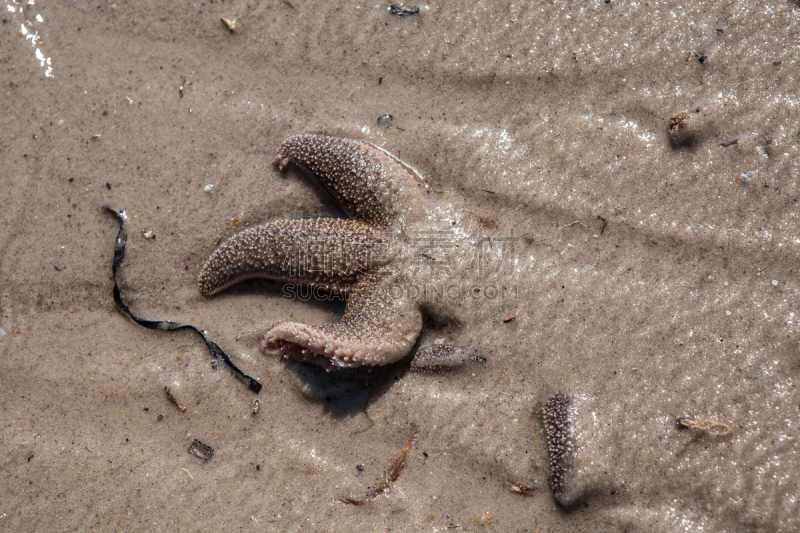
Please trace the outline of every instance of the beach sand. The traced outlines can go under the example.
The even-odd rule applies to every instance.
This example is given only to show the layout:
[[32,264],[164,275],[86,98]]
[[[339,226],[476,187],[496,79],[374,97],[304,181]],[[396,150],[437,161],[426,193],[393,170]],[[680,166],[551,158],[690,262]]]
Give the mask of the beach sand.
[[[0,28],[0,381],[0,531],[445,531],[795,531],[800,529],[800,396],[799,169],[800,5],[795,1],[687,2],[425,2],[416,16],[392,15],[386,3],[288,1],[126,2],[5,1]],[[197,292],[197,272],[220,241],[249,226],[280,219],[338,214],[338,209],[308,178],[270,165],[280,141],[294,132],[323,131],[373,142],[419,170],[438,216],[453,218],[453,237],[482,251],[479,235],[495,240],[488,271],[466,268],[448,305],[458,316],[428,313],[420,345],[442,339],[460,344],[471,357],[457,372],[433,375],[408,372],[408,360],[369,372],[330,373],[260,354],[262,333],[284,320],[323,324],[341,318],[343,303],[284,298],[281,284],[250,281],[209,299]],[[126,211],[129,241],[118,279],[127,304],[141,317],[187,322],[205,329],[242,369],[264,384],[258,397],[213,360],[197,334],[143,329],[119,311],[112,299],[111,264],[118,224],[102,205]],[[558,504],[552,495],[543,409],[558,393],[567,398],[572,453]],[[410,441],[405,467],[386,493],[361,506],[341,503],[371,491]],[[186,451],[195,438],[215,448],[207,462]],[[709,431],[680,426],[679,417],[718,424]],[[165,386],[186,411],[169,401]],[[515,242],[500,256],[500,242]],[[232,32],[221,19],[237,21]]]

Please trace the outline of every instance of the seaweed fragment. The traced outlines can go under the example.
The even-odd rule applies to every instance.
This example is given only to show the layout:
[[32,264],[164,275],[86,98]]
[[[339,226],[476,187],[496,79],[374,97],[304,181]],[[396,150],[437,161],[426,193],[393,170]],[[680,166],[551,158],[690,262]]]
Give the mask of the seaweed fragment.
[[208,338],[206,331],[191,325],[161,320],[151,320],[140,318],[133,314],[127,305],[123,302],[117,281],[117,272],[119,264],[123,260],[127,238],[127,232],[124,225],[125,219],[124,211],[118,211],[108,205],[103,205],[104,209],[114,214],[120,223],[120,228],[116,239],[114,255],[112,266],[112,275],[114,283],[113,292],[113,298],[118,307],[123,311],[136,323],[146,328],[167,331],[174,331],[182,329],[191,329],[201,336],[212,356],[226,364],[235,377],[244,383],[248,389],[257,394],[261,391],[262,385],[255,379],[245,374],[231,361],[229,357],[218,345]]
[[365,503],[369,500],[361,500],[348,497],[343,497],[338,499],[339,502],[351,505],[361,505]]
[[376,487],[367,493],[364,498],[359,499],[347,497],[338,498],[339,502],[351,505],[361,505],[373,500],[379,495],[387,492],[393,482],[398,478],[404,467],[407,454],[418,436],[418,429],[415,425],[411,427],[413,433],[405,446]]
[[597,218],[601,220],[603,223],[603,224],[600,231],[600,235],[602,235],[605,230],[608,223],[607,219],[604,218],[598,215]]

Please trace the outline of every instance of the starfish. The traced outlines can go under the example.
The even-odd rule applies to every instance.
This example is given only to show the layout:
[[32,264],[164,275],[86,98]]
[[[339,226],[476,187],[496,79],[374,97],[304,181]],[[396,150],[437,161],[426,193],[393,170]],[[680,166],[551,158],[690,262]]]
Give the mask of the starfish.
[[[349,296],[342,320],[338,324],[313,325],[291,322],[279,324],[265,334],[261,348],[266,354],[283,356],[320,365],[329,370],[367,365],[386,365],[399,360],[410,352],[422,328],[421,296],[405,289],[411,280],[412,270],[407,266],[414,260],[406,244],[409,230],[429,226],[427,188],[406,165],[384,150],[365,142],[320,134],[300,134],[288,138],[281,145],[273,163],[282,173],[291,165],[311,176],[328,191],[349,218],[322,218],[276,221],[248,229],[230,238],[215,250],[202,269],[197,283],[203,295],[212,295],[245,279],[261,277]],[[439,371],[456,365],[462,358],[460,350],[439,345],[420,353],[413,368],[420,371]]]

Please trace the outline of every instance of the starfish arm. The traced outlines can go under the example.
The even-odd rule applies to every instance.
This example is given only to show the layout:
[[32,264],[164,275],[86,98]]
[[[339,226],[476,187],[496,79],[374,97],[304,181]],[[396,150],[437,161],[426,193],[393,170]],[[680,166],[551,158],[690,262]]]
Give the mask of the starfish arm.
[[321,365],[329,370],[367,365],[386,365],[401,359],[409,352],[420,332],[422,325],[421,313],[417,305],[405,296],[402,286],[375,275],[369,275],[361,279],[351,294],[341,323],[316,326],[290,322],[278,325],[266,334],[261,348],[268,355],[281,355]]
[[466,359],[466,355],[464,351],[460,346],[453,344],[435,344],[419,351],[414,356],[410,365],[410,369],[415,372],[432,374],[448,372],[457,368],[463,364]]
[[387,152],[370,144],[357,140],[340,138],[322,134],[301,134],[287,138],[281,145],[273,162],[282,172],[290,163],[309,174],[326,189],[349,216],[367,223],[382,227],[388,227],[395,223],[401,215],[419,212],[420,205],[426,202],[425,185],[411,174],[406,166]]
[[327,291],[346,293],[355,285],[363,273],[386,262],[386,249],[387,239],[378,231],[363,223],[353,220],[329,218],[278,221],[248,229],[232,237],[218,247],[202,268],[198,281],[199,291],[205,295],[212,295],[245,279],[262,278],[320,288]]

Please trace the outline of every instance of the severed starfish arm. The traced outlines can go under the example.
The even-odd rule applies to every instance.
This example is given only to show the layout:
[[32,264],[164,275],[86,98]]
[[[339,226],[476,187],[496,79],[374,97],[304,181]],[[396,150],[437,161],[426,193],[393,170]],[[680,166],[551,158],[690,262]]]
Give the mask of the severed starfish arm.
[[358,221],[332,218],[307,219],[278,221],[248,229],[232,237],[217,248],[202,268],[198,281],[199,291],[205,295],[212,295],[243,280],[253,278],[264,278],[320,288],[327,291],[345,294],[356,284],[360,275],[386,263],[387,239],[380,231]]
[[368,275],[361,279],[350,295],[343,319],[340,323],[317,326],[291,322],[278,325],[266,334],[261,348],[266,354],[283,356],[317,364],[330,370],[368,365],[385,365],[399,360],[410,351],[422,327],[422,318],[418,306],[407,298],[401,286],[390,276]]
[[426,186],[409,172],[409,167],[378,147],[361,141],[320,134],[301,134],[287,138],[281,145],[273,162],[282,172],[290,163],[309,174],[328,191],[348,216],[379,227],[393,226],[401,216],[413,216],[425,210],[421,208],[426,200]]

